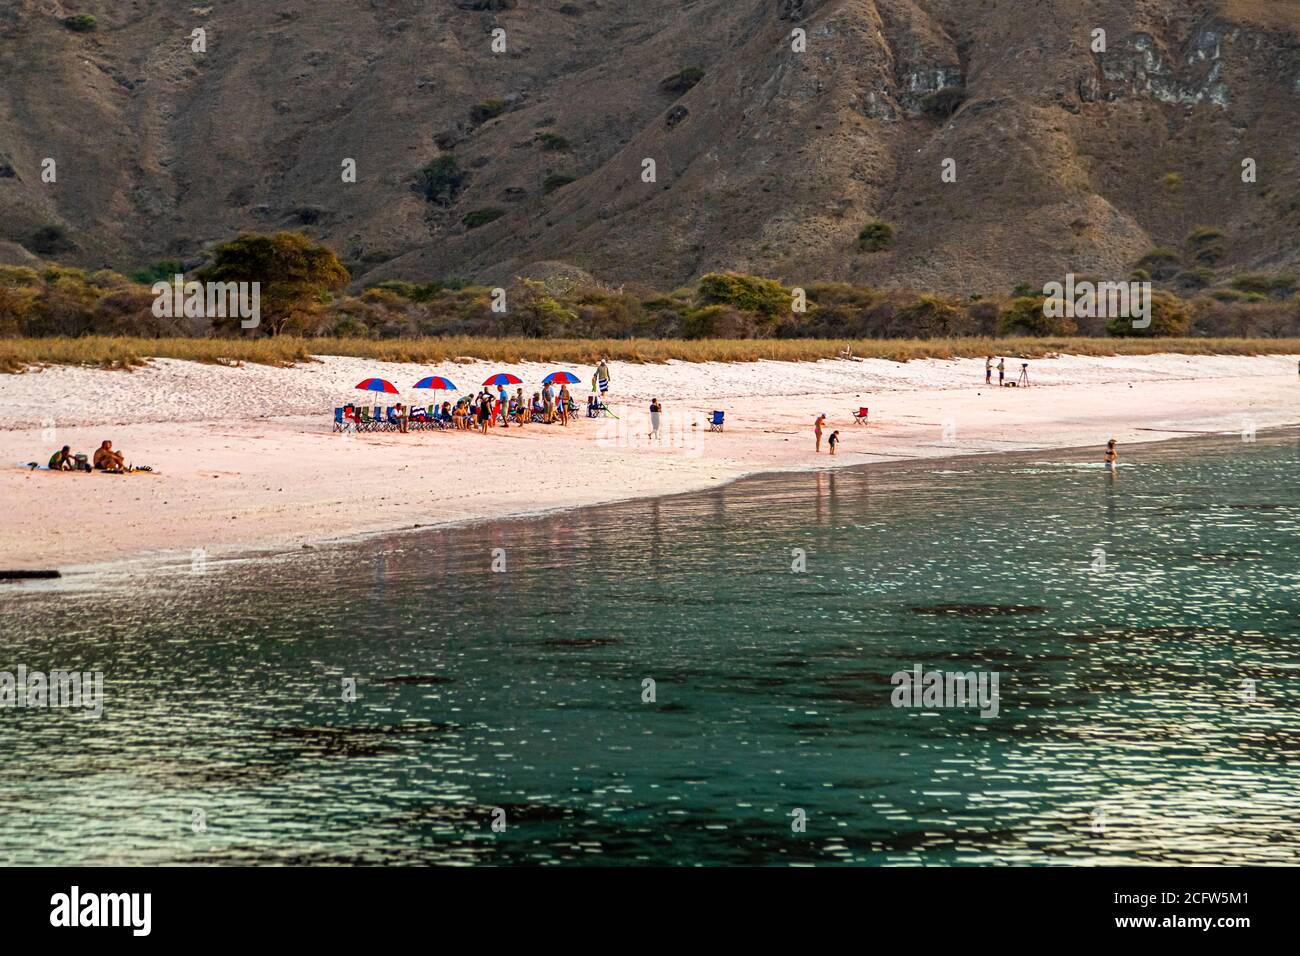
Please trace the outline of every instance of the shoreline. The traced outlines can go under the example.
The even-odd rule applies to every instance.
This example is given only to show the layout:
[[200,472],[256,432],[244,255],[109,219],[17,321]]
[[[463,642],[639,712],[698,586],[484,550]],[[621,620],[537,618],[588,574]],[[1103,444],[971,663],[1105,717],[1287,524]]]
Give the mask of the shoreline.
[[[384,528],[348,533],[296,548],[284,546],[238,547],[207,559],[210,567],[288,558],[306,550],[318,552],[344,548],[381,538],[539,520],[568,513],[622,506],[634,502],[650,503],[727,489],[746,481],[781,478],[797,474],[866,470],[883,473],[941,466],[946,463],[969,462],[997,453],[1002,461],[1030,461],[1041,454],[1066,461],[1081,459],[1085,452],[1096,452],[1092,446],[1028,448],[1007,452],[969,452],[943,456],[835,464],[811,469],[774,469],[741,474],[703,487],[560,506],[542,511],[518,512],[499,516],[452,519],[441,523]],[[183,574],[190,559],[178,551],[61,568],[62,578],[4,581],[0,585],[22,585],[21,593],[69,590],[103,586],[109,578],[122,578],[124,583],[140,575]],[[1128,443],[1130,448],[1198,441],[1233,435],[1231,431],[1203,431]],[[1261,437],[1300,428],[1299,419],[1296,423],[1272,426],[1261,431]]]
[[[306,367],[255,371],[168,361],[148,373],[57,369],[0,382],[0,401],[19,410],[7,420],[23,427],[0,430],[0,486],[10,507],[0,540],[0,567],[58,569],[76,576],[189,563],[198,548],[208,563],[285,554],[382,535],[535,517],[578,508],[703,491],[756,475],[976,457],[985,454],[1099,449],[1110,436],[1125,445],[1239,431],[1244,420],[1260,431],[1298,424],[1294,357],[1063,357],[1031,363],[1031,389],[987,388],[979,360],[824,362],[614,366],[615,393],[629,400],[619,423],[581,419],[574,425],[495,429],[488,435],[433,432],[334,435],[326,405],[340,404],[352,384],[383,363],[334,358]],[[159,469],[152,476],[62,475],[16,467],[33,448],[47,449],[48,428],[80,451],[104,433],[133,460]],[[665,401],[667,445],[649,445],[636,436],[650,396]],[[842,438],[840,455],[812,455],[811,419],[823,410]],[[451,371],[466,391],[484,368],[514,371],[531,384],[542,367],[476,364]],[[317,404],[322,414],[240,417],[230,409],[281,407]],[[419,366],[383,366],[377,373],[402,385],[429,370]],[[710,406],[728,411],[723,433],[706,432],[702,420]],[[872,408],[869,426],[857,427],[848,413],[860,403]],[[44,407],[54,416],[35,429],[30,417]],[[270,403],[263,395],[278,385],[283,396]],[[422,393],[404,392],[398,399],[419,403]],[[177,408],[193,412],[174,421]]]

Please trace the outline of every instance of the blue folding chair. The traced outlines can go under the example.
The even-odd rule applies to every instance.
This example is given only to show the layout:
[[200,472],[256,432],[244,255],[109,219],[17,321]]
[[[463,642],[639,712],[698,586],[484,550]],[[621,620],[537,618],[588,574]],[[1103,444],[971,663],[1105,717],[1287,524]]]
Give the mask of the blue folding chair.
[[723,432],[725,412],[718,410],[713,410],[707,429],[710,431]]
[[351,422],[344,418],[344,410],[341,406],[334,409],[334,420],[333,431],[338,432],[345,432],[351,430]]

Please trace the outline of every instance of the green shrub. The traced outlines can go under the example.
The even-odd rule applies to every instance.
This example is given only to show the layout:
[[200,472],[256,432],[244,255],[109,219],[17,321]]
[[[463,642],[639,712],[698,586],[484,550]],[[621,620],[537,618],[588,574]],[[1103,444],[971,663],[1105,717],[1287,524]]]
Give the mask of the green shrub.
[[75,14],[65,18],[62,22],[65,27],[75,32],[89,32],[95,30],[97,23],[95,16],[84,14]]
[[1116,337],[1181,337],[1187,335],[1191,322],[1191,315],[1185,304],[1175,296],[1164,292],[1155,292],[1151,298],[1150,325],[1145,329],[1136,329],[1133,325],[1134,319],[1119,317],[1111,319],[1106,326],[1107,334]]
[[924,97],[921,102],[921,107],[924,113],[941,118],[945,118],[954,114],[964,101],[966,97],[965,91],[958,87],[945,87]]
[[659,89],[664,92],[679,95],[683,94],[700,82],[704,75],[703,69],[693,66],[684,68],[660,81]]
[[372,289],[390,293],[408,301],[424,303],[433,301],[438,298],[444,288],[443,284],[438,282],[426,283],[414,283],[407,281],[393,279],[367,285],[368,290]]
[[549,151],[568,151],[570,147],[569,141],[564,137],[552,132],[541,132],[535,136],[534,141],[543,149]]
[[743,311],[756,313],[770,318],[790,310],[792,299],[790,293],[777,281],[758,277],[731,273],[710,273],[700,278],[697,293],[697,300],[700,306],[725,305]]
[[1045,314],[1044,306],[1046,299],[1040,295],[1017,297],[1002,314],[999,321],[1001,334],[1039,336],[1070,335],[1077,331],[1077,324],[1068,317],[1050,317]]
[[151,286],[158,281],[170,281],[177,275],[186,272],[182,262],[171,260],[166,260],[153,263],[130,272],[126,274],[132,281],[145,285]]
[[1161,186],[1164,191],[1171,194],[1175,194],[1181,191],[1182,185],[1182,178],[1179,172],[1168,172],[1161,178]]
[[544,194],[549,194],[566,185],[575,181],[575,177],[563,174],[554,174],[546,177],[543,182],[542,186]]
[[56,225],[47,225],[36,230],[29,238],[25,245],[32,252],[41,256],[49,256],[72,250],[75,245],[67,235],[63,227]]
[[508,111],[510,104],[506,101],[498,99],[493,99],[472,106],[470,110],[470,120],[476,124],[481,124],[501,115]]
[[1294,288],[1296,281],[1295,277],[1290,275],[1272,276],[1261,274],[1246,274],[1234,278],[1229,284],[1232,289],[1245,294],[1263,297],[1273,296],[1279,298],[1286,298]]
[[858,235],[859,248],[864,251],[879,251],[889,248],[892,244],[894,236],[894,229],[890,224],[881,220],[873,220],[864,225]]
[[1202,267],[1196,267],[1179,272],[1174,280],[1179,287],[1185,290],[1196,290],[1203,289],[1209,286],[1213,280],[1213,273],[1210,269]]
[[462,222],[468,229],[474,229],[494,221],[505,214],[505,210],[494,207],[489,207],[471,211],[463,217]]
[[1193,260],[1204,265],[1212,265],[1220,261],[1226,253],[1221,240],[1224,236],[1223,232],[1217,228],[1203,226],[1194,228],[1186,237],[1185,244]]
[[425,165],[419,172],[417,179],[417,187],[427,200],[445,207],[452,206],[463,187],[469,175],[460,169],[458,161],[451,155],[443,155]]
[[1145,270],[1155,281],[1165,281],[1176,275],[1180,268],[1181,260],[1179,253],[1173,249],[1165,247],[1158,247],[1150,250],[1137,262],[1135,268]]

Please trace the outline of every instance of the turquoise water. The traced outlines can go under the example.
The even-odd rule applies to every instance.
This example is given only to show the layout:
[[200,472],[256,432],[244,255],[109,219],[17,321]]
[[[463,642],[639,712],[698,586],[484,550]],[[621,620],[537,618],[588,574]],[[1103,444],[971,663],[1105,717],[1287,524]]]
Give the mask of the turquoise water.
[[[960,459],[916,466],[752,478],[717,491],[454,530],[412,532],[330,549],[117,579],[85,591],[76,583],[6,587],[1,668],[103,670],[106,699],[102,720],[54,710],[0,709],[0,862],[894,864],[1300,863],[1300,684],[1300,504],[1296,503],[1296,433],[1124,447],[1124,468],[1111,477],[1087,454]],[[999,714],[892,707],[892,674],[913,668],[998,672]],[[344,678],[356,679],[357,701],[342,701]],[[493,549],[504,549],[505,573],[492,572]],[[806,553],[806,572],[791,571],[796,547]],[[644,679],[654,679],[655,701],[643,702]],[[504,811],[505,831],[492,831],[494,809]]]

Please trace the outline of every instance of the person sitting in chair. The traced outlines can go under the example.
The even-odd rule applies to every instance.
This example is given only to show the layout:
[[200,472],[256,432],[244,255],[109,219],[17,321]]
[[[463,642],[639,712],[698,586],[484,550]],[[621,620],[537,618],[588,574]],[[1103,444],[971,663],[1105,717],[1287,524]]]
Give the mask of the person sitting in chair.
[[113,451],[111,441],[105,439],[95,453],[93,460],[93,467],[97,470],[116,473],[123,473],[127,470],[124,463],[124,456],[120,453]]

